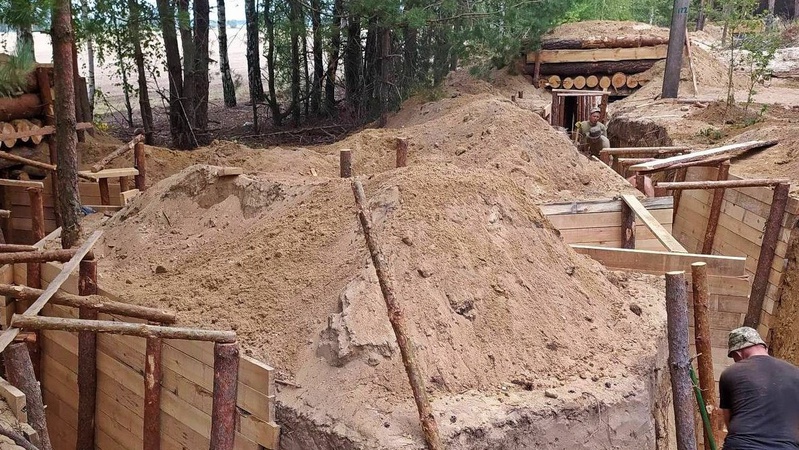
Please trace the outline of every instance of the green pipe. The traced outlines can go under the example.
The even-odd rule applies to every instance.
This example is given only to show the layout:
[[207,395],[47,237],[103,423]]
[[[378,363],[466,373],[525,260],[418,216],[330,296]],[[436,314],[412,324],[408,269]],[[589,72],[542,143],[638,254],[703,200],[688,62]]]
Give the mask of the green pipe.
[[689,372],[699,408],[700,413],[704,426],[706,435],[710,446],[710,450],[717,450],[717,448],[706,408],[695,372],[692,366],[689,366]]

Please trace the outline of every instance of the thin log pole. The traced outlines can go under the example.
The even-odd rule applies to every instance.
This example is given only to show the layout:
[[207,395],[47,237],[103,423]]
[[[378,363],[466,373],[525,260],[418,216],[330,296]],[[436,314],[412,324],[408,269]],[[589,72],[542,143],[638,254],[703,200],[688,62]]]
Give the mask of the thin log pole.
[[394,295],[393,283],[388,266],[372,227],[371,218],[371,212],[367,207],[363,187],[359,181],[353,179],[352,186],[359,217],[366,241],[388,311],[389,320],[394,331],[419,414],[422,430],[429,450],[439,450],[443,449],[439,435],[437,423],[427,396],[424,379],[417,365],[413,343],[410,339],[404,315],[400,306]]
[[646,194],[645,181],[645,176],[639,173],[636,173],[635,178],[635,187],[641,192],[645,194]]
[[[712,251],[721,211],[722,202],[725,194],[725,189],[715,189],[714,192],[704,238],[701,254],[711,254]],[[727,181],[729,174],[730,164],[727,160],[725,163],[720,164],[717,177],[717,181]]]
[[[75,249],[61,249],[57,250],[50,250],[31,252],[0,253],[0,264],[11,264],[37,262],[40,263],[56,261],[54,262],[67,262],[76,254],[77,250]],[[89,252],[88,258],[92,256],[92,252]]]
[[143,440],[143,450],[160,450],[160,438],[161,434],[160,417],[161,391],[162,367],[162,338],[148,338],[146,344],[146,351],[144,385],[145,390],[144,395]]
[[0,253],[7,253],[12,252],[10,253],[23,252],[30,252],[39,251],[38,247],[33,246],[29,245],[7,244],[0,244]]
[[[143,319],[164,324],[171,324],[176,322],[176,314],[165,310],[140,306],[111,300],[100,295],[85,297],[59,291],[54,294],[49,303],[65,306],[94,309],[101,313],[116,314],[134,318]],[[36,289],[23,286],[0,284],[0,295],[26,300],[35,300],[45,292],[40,289]]]
[[408,143],[406,138],[397,138],[396,143],[396,168],[407,167]]
[[350,178],[352,175],[352,153],[350,149],[340,149],[340,178]]
[[103,170],[105,166],[115,159],[131,150],[135,150],[135,145],[144,142],[145,138],[144,134],[140,134],[135,136],[132,140],[116,149],[101,160],[93,165],[90,170],[95,173]]
[[768,285],[768,281],[776,250],[782,226],[782,222],[787,204],[790,187],[789,183],[780,183],[775,187],[769,215],[764,230],[763,238],[751,290],[748,310],[743,325],[755,328],[759,327],[763,303]]
[[683,271],[666,272],[666,298],[669,356],[669,363],[674,406],[677,444],[677,450],[696,450],[696,442],[692,386],[689,373],[690,361],[688,350],[689,346],[687,297],[685,275]]
[[103,178],[98,180],[100,196],[101,205],[110,205],[110,192],[108,180],[107,178]]
[[[681,198],[682,193],[681,189],[673,192],[673,219],[676,219]],[[675,173],[675,182],[684,182],[687,176],[687,168],[677,169]]]
[[26,403],[28,422],[38,434],[40,441],[40,450],[53,450],[47,427],[45,413],[40,385],[36,379],[27,346],[23,343],[10,343],[3,352],[7,380],[26,395]]
[[[721,430],[716,426],[720,417],[716,397],[712,354],[711,331],[708,311],[709,303],[709,292],[707,280],[707,265],[704,261],[691,264],[692,274],[692,284],[694,311],[694,323],[695,343],[697,355],[699,384],[702,396],[711,417],[711,423],[715,441],[720,442],[721,435],[717,434]],[[705,449],[710,449],[709,438],[705,430]]]
[[134,177],[135,188],[143,192],[146,190],[146,158],[144,144],[141,142],[136,142],[134,146],[134,166],[140,173]]
[[781,184],[789,184],[791,180],[785,179],[743,179],[739,180],[709,181],[673,182],[658,182],[656,186],[668,190],[701,189],[736,188],[755,187],[760,187],[775,186]]
[[[97,341],[97,334],[92,331],[81,331],[78,335],[78,410],[77,439],[76,450],[93,450],[95,446],[95,430],[97,375],[96,353]],[[78,289],[80,296],[97,295],[97,260],[81,260],[79,267]],[[96,309],[80,308],[79,313],[80,319],[89,320],[97,320],[98,314]]]
[[232,450],[234,442],[237,388],[238,380],[239,350],[238,343],[216,343],[214,349],[214,387],[211,420],[210,450]]
[[[44,214],[42,194],[42,189],[36,188],[27,188],[29,196],[32,222],[32,238],[37,242],[44,238],[45,234],[44,221]],[[41,288],[41,268],[40,263],[35,262],[27,263],[27,285],[34,288]]]
[[57,166],[45,163],[27,158],[14,154],[9,153],[4,151],[0,151],[0,159],[4,159],[27,165],[49,171],[55,171]]
[[621,248],[628,249],[635,249],[635,212],[624,202],[622,202],[621,209]]
[[129,186],[129,182],[128,177],[119,177],[118,181],[120,188],[120,192],[124,192],[130,189]]

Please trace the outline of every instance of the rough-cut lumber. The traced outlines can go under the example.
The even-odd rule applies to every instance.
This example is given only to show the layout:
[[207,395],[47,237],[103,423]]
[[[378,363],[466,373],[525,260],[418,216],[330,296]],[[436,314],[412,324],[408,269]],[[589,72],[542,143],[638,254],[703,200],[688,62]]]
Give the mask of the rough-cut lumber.
[[351,149],[340,149],[340,178],[350,178],[352,175],[352,153]]
[[22,423],[28,423],[27,415],[26,398],[23,392],[3,378],[0,378],[0,395],[6,402],[15,418]]
[[594,88],[598,86],[599,82],[599,78],[595,75],[591,75],[587,77],[586,78],[586,87],[590,88]]
[[542,65],[558,63],[601,62],[605,61],[610,62],[614,62],[632,60],[657,60],[666,58],[667,48],[667,44],[658,44],[660,45],[642,47],[578,49],[564,49],[550,50],[546,49],[539,52],[532,52],[527,54],[527,64],[534,63],[536,59],[536,55],[540,53],[540,61]]
[[[89,331],[81,331],[78,335],[78,404],[77,449],[95,449],[95,431],[97,388],[97,334]],[[93,259],[80,261],[79,272],[78,291],[81,296],[96,295],[98,290],[97,281],[97,261]],[[97,310],[85,308],[80,308],[79,317],[85,320],[96,320],[98,316]]]
[[[711,255],[719,220],[721,213],[721,209],[725,191],[724,189],[715,189],[714,192],[707,223],[701,253]],[[730,163],[726,162],[720,165],[717,177],[717,181],[726,181],[729,175]]]
[[623,88],[626,85],[627,81],[627,76],[623,73],[619,72],[612,74],[611,80],[611,84],[614,88],[619,89]]
[[662,45],[668,44],[668,37],[663,36],[641,35],[636,36],[598,36],[586,38],[547,38],[542,41],[541,48],[545,50],[578,49],[617,48],[625,48],[646,47]]
[[52,250],[28,252],[20,252],[0,254],[0,264],[34,263],[41,263],[54,261],[61,262],[68,262],[78,251],[74,249],[60,249],[58,250]]
[[634,195],[623,195],[622,198],[624,202],[649,229],[655,235],[659,242],[671,252],[680,252],[687,253],[687,251],[660,223],[641,203]]
[[70,319],[14,314],[12,318],[12,326],[16,328],[36,329],[66,331],[72,332],[89,331],[144,337],[160,337],[166,339],[181,339],[229,343],[236,342],[236,333],[232,331],[221,331],[160,326],[138,323],[129,323],[113,321]]
[[25,394],[26,398],[28,421],[40,437],[40,450],[52,450],[50,439],[47,427],[45,413],[40,386],[35,377],[33,367],[26,343],[13,343],[4,348],[3,354],[8,381]]
[[581,75],[574,77],[573,87],[577,89],[583,89],[586,85],[586,77],[585,77]]
[[[137,318],[165,324],[172,324],[176,322],[176,314],[169,311],[115,301],[98,295],[86,296],[81,296],[59,291],[51,297],[50,303],[65,306],[93,309],[99,312]],[[0,284],[0,295],[26,300],[35,300],[45,291],[24,286],[18,286],[6,284]]]
[[407,167],[408,145],[408,140],[405,138],[397,138],[395,143],[396,147],[396,168]]
[[15,252],[35,252],[39,250],[37,247],[29,245],[7,244],[0,244],[0,253]]
[[42,105],[38,94],[24,94],[16,97],[0,97],[0,121],[8,122],[15,119],[23,119],[34,118],[42,115]]
[[753,141],[742,143],[732,144],[682,155],[675,156],[637,165],[631,167],[631,170],[644,172],[662,168],[667,168],[675,164],[706,159],[707,157],[736,152],[742,152],[760,148],[769,147],[777,144],[778,140],[771,140],[769,141]]
[[237,387],[238,383],[239,348],[237,343],[216,343],[214,347],[214,382],[211,421],[210,450],[232,450],[234,447]]
[[621,248],[628,249],[635,249],[635,231],[636,227],[635,218],[635,213],[626,202],[622,202],[621,223]]
[[93,181],[98,181],[105,179],[124,177],[139,175],[139,171],[135,168],[121,168],[117,169],[105,169],[97,172],[85,171],[78,172],[83,175],[85,179]]
[[[636,73],[645,71],[651,68],[654,64],[656,60],[627,60],[623,61],[574,62],[556,63],[541,64],[541,75],[546,76],[550,75],[571,76],[583,75],[593,73],[599,75],[611,75],[618,72],[627,73]],[[525,73],[531,74],[532,70],[532,64],[526,64],[524,68]]]
[[753,187],[764,187],[773,186],[781,184],[789,184],[791,180],[785,179],[742,179],[740,180],[708,181],[676,182],[658,182],[656,186],[668,190],[715,189],[738,188]]
[[[709,305],[709,295],[706,264],[701,262],[691,264],[692,274],[691,280],[693,293],[694,330],[699,382],[699,386],[707,409],[712,417],[714,413],[718,415],[716,399],[712,352],[711,329],[708,311]],[[706,449],[709,449],[707,435],[705,435]]]
[[631,156],[629,157],[640,156],[665,155],[680,153],[685,153],[690,151],[690,147],[680,146],[666,146],[664,147],[622,147],[606,149],[602,149],[602,153],[614,156]]
[[561,82],[561,77],[555,74],[554,74],[550,76],[549,76],[547,80],[548,84],[553,88],[557,88],[561,87],[562,81]]
[[443,448],[439,435],[437,423],[427,396],[425,388],[425,379],[422,375],[416,361],[413,343],[409,338],[404,314],[394,295],[393,282],[385,257],[381,251],[371,223],[371,213],[366,204],[366,200],[362,185],[358,180],[352,180],[352,189],[354,194],[360,222],[387,308],[389,319],[393,329],[417,407],[424,437],[429,450],[442,450]]
[[[622,203],[620,199],[615,198],[611,199],[573,202],[567,202],[543,204],[539,206],[543,214],[547,216],[595,213],[620,212]],[[641,203],[649,210],[653,210],[672,209],[672,197],[654,197],[641,199]]]
[[608,76],[602,76],[599,80],[599,87],[603,89],[608,89],[611,85],[611,78]]
[[651,273],[661,275],[666,272],[677,270],[690,270],[690,265],[695,262],[706,262],[709,270],[714,276],[737,277],[746,275],[745,269],[746,257],[735,257],[684,253],[641,250],[633,250],[572,244],[570,246],[577,252],[591,257],[609,268],[618,269],[624,269],[646,273]]
[[131,141],[119,147],[96,163],[92,165],[90,170],[95,173],[103,170],[105,166],[115,159],[130,151],[132,151],[137,143],[143,142],[145,137],[142,133],[134,137]]
[[101,178],[98,183],[99,187],[100,201],[102,205],[110,205],[110,187],[107,178]]
[[666,303],[669,353],[669,364],[675,415],[675,422],[677,434],[677,449],[682,450],[696,450],[695,430],[693,413],[694,407],[692,389],[692,384],[689,373],[690,364],[688,331],[689,325],[685,275],[683,271],[666,272]]
[[748,310],[743,324],[756,329],[760,323],[762,308],[769,282],[768,280],[775,255],[777,243],[781,232],[782,223],[787,204],[790,188],[790,183],[781,183],[775,187],[769,215],[764,228],[763,237],[750,295]]
[[[19,446],[25,450],[40,450],[19,433],[4,424],[0,423],[0,434],[4,435],[13,441],[15,445]],[[31,429],[31,433],[35,432],[35,430]]]
[[160,450],[161,431],[160,420],[161,398],[162,364],[162,357],[163,341],[159,338],[148,338],[146,344],[145,362],[144,383],[144,390],[143,439],[143,449],[148,450]]
[[140,172],[134,178],[134,182],[135,188],[142,192],[146,191],[146,156],[144,144],[143,142],[137,142],[134,147],[134,167]]
[[44,183],[36,181],[20,180],[0,179],[0,186],[20,187],[29,188],[36,188],[43,189],[44,187]]

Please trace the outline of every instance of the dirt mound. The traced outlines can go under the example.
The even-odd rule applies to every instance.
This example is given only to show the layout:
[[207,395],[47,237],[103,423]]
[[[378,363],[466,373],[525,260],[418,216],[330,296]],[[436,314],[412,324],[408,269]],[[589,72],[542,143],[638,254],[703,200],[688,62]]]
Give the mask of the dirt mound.
[[770,124],[766,124],[760,127],[744,132],[735,137],[734,142],[744,142],[754,140],[762,140],[779,139],[779,143],[771,148],[753,154],[745,158],[734,160],[731,171],[737,175],[753,178],[788,178],[793,181],[791,190],[794,195],[799,194],[799,132],[795,125],[791,126]]
[[638,22],[628,21],[614,21],[592,20],[588,21],[566,23],[555,28],[549,32],[543,37],[543,41],[550,39],[585,39],[600,36],[646,36],[669,37],[669,29]]

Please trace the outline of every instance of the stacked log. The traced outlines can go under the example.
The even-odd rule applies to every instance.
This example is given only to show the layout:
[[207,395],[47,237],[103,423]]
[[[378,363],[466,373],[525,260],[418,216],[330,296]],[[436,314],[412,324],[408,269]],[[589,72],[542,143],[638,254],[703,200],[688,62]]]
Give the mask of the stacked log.
[[[43,139],[43,135],[29,134],[40,128],[42,123],[39,119],[16,119],[9,122],[4,122],[0,121],[0,147],[5,147],[10,149],[14,148],[17,144],[29,143],[36,145],[40,144]],[[15,137],[15,133],[27,133],[27,135]]]

